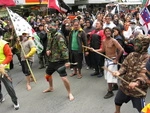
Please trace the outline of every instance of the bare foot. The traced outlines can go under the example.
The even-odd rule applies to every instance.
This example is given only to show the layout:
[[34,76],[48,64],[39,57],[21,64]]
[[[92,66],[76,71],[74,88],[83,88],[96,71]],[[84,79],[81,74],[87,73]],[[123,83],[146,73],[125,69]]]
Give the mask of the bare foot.
[[52,92],[53,92],[53,89],[51,88],[49,88],[45,90],[44,89],[43,93]]
[[34,80],[31,76],[30,81],[30,82],[34,82]]
[[74,96],[70,93],[68,96],[68,97],[70,101],[74,100]]
[[72,77],[76,75],[78,74],[75,73],[73,73],[69,76]]
[[80,74],[78,74],[77,78],[80,79],[82,78],[82,75]]
[[26,86],[28,91],[31,90],[31,87],[28,83],[27,86]]

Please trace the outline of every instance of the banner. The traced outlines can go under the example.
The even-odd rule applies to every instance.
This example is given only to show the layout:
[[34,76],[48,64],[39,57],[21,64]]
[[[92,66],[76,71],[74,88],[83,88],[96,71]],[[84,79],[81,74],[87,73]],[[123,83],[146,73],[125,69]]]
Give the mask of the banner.
[[23,18],[16,13],[15,13],[9,9],[7,7],[7,10],[9,14],[15,30],[17,36],[21,36],[23,32],[24,33],[28,33],[30,35],[28,36],[34,37],[34,41],[37,49],[37,52],[38,54],[42,52],[43,51],[43,47],[41,43],[40,44],[40,39],[37,34],[28,22]]
[[16,5],[14,1],[15,0],[0,0],[0,6],[15,6]]
[[48,0],[48,8],[52,8],[58,10],[60,12],[64,12],[65,13],[70,10],[70,7],[62,0]]
[[18,5],[24,5],[37,4],[48,4],[48,0],[14,0],[17,6]]

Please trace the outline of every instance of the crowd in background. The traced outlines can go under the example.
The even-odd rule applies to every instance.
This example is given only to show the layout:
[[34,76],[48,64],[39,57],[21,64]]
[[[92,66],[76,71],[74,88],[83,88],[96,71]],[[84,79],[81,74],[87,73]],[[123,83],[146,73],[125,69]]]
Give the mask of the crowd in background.
[[[59,32],[63,35],[67,45],[67,46],[69,50],[71,45],[70,38],[74,35],[78,36],[76,34],[72,32],[75,27],[76,31],[82,32],[77,34],[81,36],[82,38],[81,43],[81,47],[82,49],[82,44],[89,47],[96,49],[100,49],[102,45],[102,41],[106,38],[104,33],[104,29],[108,27],[111,28],[111,34],[112,38],[116,39],[125,51],[123,53],[119,60],[120,64],[128,54],[134,51],[133,46],[133,39],[139,34],[144,34],[144,31],[139,21],[140,10],[137,6],[136,11],[132,12],[121,11],[112,15],[111,11],[107,11],[101,10],[97,11],[95,15],[85,10],[83,13],[83,11],[71,12],[65,14],[61,13],[56,13],[49,15],[42,16],[31,13],[28,17],[24,17],[29,23],[32,27],[37,33],[40,39],[40,41],[44,48],[42,53],[38,54],[39,61],[40,67],[39,65],[39,69],[45,68],[48,64],[48,58],[46,54],[46,50],[48,43],[53,37],[53,32],[55,32],[53,28],[54,25],[56,27],[58,32]],[[81,53],[76,60],[81,59],[77,61],[80,62],[78,71],[80,71],[78,77],[78,78],[82,78],[81,69],[83,64],[86,64],[86,69],[92,69],[91,71],[91,76],[95,76],[101,77],[104,75],[103,70],[101,67],[104,65],[104,57],[84,48],[84,49],[79,50],[81,51],[77,53]],[[14,55],[17,55],[19,61],[21,64],[20,51],[20,50],[16,48],[17,37],[15,33],[15,31],[11,22],[10,18],[1,18],[0,21],[0,28],[2,32],[3,30],[3,39],[7,41],[8,41]],[[70,63],[72,60],[72,51],[69,51],[70,59]],[[73,76],[77,74],[77,70],[74,70],[74,71],[71,76]],[[12,60],[10,67],[12,70],[13,68],[13,62]],[[92,73],[93,69],[95,73]],[[74,68],[71,67],[71,69],[75,69]],[[85,53],[88,52],[88,54]]]
[[[144,35],[144,31],[139,21],[140,15],[140,8],[137,7],[134,12],[121,11],[116,13],[109,11],[100,10],[93,14],[87,11],[81,11],[65,13],[56,13],[49,15],[42,16],[31,13],[28,17],[24,17],[36,32],[40,39],[40,42],[43,46],[43,51],[39,54],[37,54],[39,61],[39,69],[46,68],[46,73],[45,77],[49,84],[49,88],[43,91],[44,93],[53,91],[52,74],[56,71],[58,72],[68,92],[69,100],[74,100],[74,96],[72,94],[70,90],[70,86],[69,82],[67,78],[67,74],[64,67],[61,66],[68,65],[65,67],[70,67],[73,71],[70,77],[77,76],[78,79],[80,79],[85,75],[82,75],[82,67],[86,65],[86,69],[91,69],[90,76],[104,77],[107,81],[108,87],[108,91],[104,98],[107,99],[114,95],[113,90],[118,90],[117,95],[115,99],[116,109],[116,113],[120,113],[120,108],[123,103],[129,101],[132,97],[137,100],[131,100],[136,103],[138,101],[138,105],[134,105],[140,112],[143,107],[140,103],[141,95],[134,90],[129,91],[129,87],[133,88],[136,86],[142,87],[145,92],[148,87],[147,83],[140,80],[138,72],[140,69],[140,72],[145,74],[142,69],[145,68],[146,62],[149,58],[147,51],[149,44],[149,38],[146,39]],[[32,64],[34,61],[34,55],[36,51],[35,45],[31,37],[27,33],[23,33],[22,36],[16,37],[15,30],[11,21],[10,18],[0,18],[0,31],[2,35],[0,38],[8,42],[13,54],[16,55],[22,67],[22,70],[25,75],[27,79],[27,90],[31,90],[30,82],[32,78],[31,73],[27,66],[26,59],[29,59],[29,64],[32,68]],[[118,79],[113,76],[123,74],[126,70],[126,74],[125,79],[132,83],[128,85],[123,83],[122,90],[118,89]],[[108,71],[103,71],[103,66],[107,67],[113,71],[118,71],[113,74]],[[26,55],[23,55],[21,48],[23,47],[18,47],[20,40],[25,50]],[[10,64],[10,69],[14,69],[13,59]],[[122,97],[128,97],[121,101]],[[123,64],[123,66],[117,65],[118,63]],[[72,64],[66,64],[66,62],[70,62]],[[141,61],[137,63],[137,59]],[[135,50],[134,46],[138,47]],[[77,65],[70,65],[75,63]],[[150,33],[148,30],[148,36]],[[140,97],[138,100],[136,97]],[[134,68],[137,69],[135,72]],[[133,39],[137,38],[137,40]],[[101,53],[102,55],[98,54]]]
[[[46,49],[47,43],[50,38],[52,38],[52,26],[56,26],[57,30],[61,33],[62,33],[68,46],[69,46],[69,38],[74,26],[73,25],[73,21],[78,19],[80,27],[76,29],[81,29],[84,31],[86,39],[87,39],[87,46],[97,49],[101,48],[101,43],[105,38],[104,34],[102,30],[107,27],[110,27],[112,30],[112,37],[117,40],[124,49],[125,51],[119,61],[120,62],[124,61],[123,60],[129,53],[134,51],[133,49],[133,45],[132,41],[134,37],[140,33],[140,34],[144,34],[144,32],[141,25],[140,24],[139,20],[140,8],[137,7],[135,11],[131,13],[132,12],[123,11],[113,14],[109,11],[102,10],[98,10],[95,15],[85,10],[84,11],[70,12],[65,14],[63,13],[56,13],[49,15],[42,16],[31,13],[28,17],[24,17],[29,23],[37,33],[40,39],[41,44],[44,46],[44,51],[40,54],[38,54],[39,62],[40,66],[39,69],[45,68],[47,66],[48,60],[47,56],[46,55]],[[3,34],[4,40],[8,41],[13,53],[17,55],[19,61],[21,61],[20,56],[19,58],[20,53],[20,49],[19,51],[15,46],[17,37],[14,29],[10,19],[8,18],[1,18],[0,21],[0,28],[3,32]],[[101,56],[89,51],[89,54],[87,55],[84,54],[82,59],[86,59],[82,63],[86,63],[87,69],[94,69],[95,73],[90,74],[92,75],[96,75],[100,78],[103,74],[103,71],[100,67],[104,65],[104,57]],[[13,60],[10,67],[13,68]],[[99,59],[100,60],[95,60],[95,59]]]

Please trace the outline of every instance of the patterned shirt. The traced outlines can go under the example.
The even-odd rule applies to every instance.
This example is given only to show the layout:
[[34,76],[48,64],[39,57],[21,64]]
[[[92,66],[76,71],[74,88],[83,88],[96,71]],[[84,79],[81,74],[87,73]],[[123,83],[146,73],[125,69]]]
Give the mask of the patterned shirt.
[[50,50],[51,52],[50,56],[49,57],[49,61],[52,62],[64,61],[68,61],[69,57],[68,50],[65,39],[64,38],[62,34],[58,32],[56,32],[54,36],[50,38],[49,39],[47,46],[47,50]]
[[[146,62],[148,61],[149,57],[147,53],[141,54],[140,54],[136,52],[133,52],[131,53],[127,56],[122,64],[121,69],[120,67],[119,72],[120,72],[122,76],[123,74],[123,79],[130,83],[130,82],[134,82],[138,80],[140,81],[140,85],[137,87],[146,93],[148,88],[148,86],[145,79],[146,79],[145,74],[144,75],[140,74],[142,70],[145,70]],[[135,97],[144,97],[144,95],[143,95],[136,90],[134,89],[129,89],[129,85],[122,81],[121,80],[121,84],[120,87],[123,92],[127,95]]]

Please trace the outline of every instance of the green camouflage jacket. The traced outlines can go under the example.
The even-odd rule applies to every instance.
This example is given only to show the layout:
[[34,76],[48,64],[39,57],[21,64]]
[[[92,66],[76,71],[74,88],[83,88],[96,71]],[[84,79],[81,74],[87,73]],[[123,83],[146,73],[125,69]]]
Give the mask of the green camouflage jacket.
[[13,34],[13,39],[12,40],[8,39],[12,36],[12,33],[10,32],[6,32],[4,35],[3,39],[9,43],[9,45],[12,49],[13,54],[19,54],[20,52],[20,50],[16,48],[17,35],[14,33]]
[[64,39],[63,35],[61,33],[57,32],[56,31],[55,35],[50,38],[49,36],[48,40],[47,49],[45,50],[50,50],[51,52],[50,56],[49,57],[49,61],[52,62],[67,61],[68,61],[69,57],[67,45],[65,40]]
[[16,39],[17,37],[15,33],[13,33],[13,39],[12,40],[8,39],[12,36],[12,33],[10,32],[6,32],[4,35],[3,39],[8,42],[9,42],[10,47],[13,47],[16,42]]

